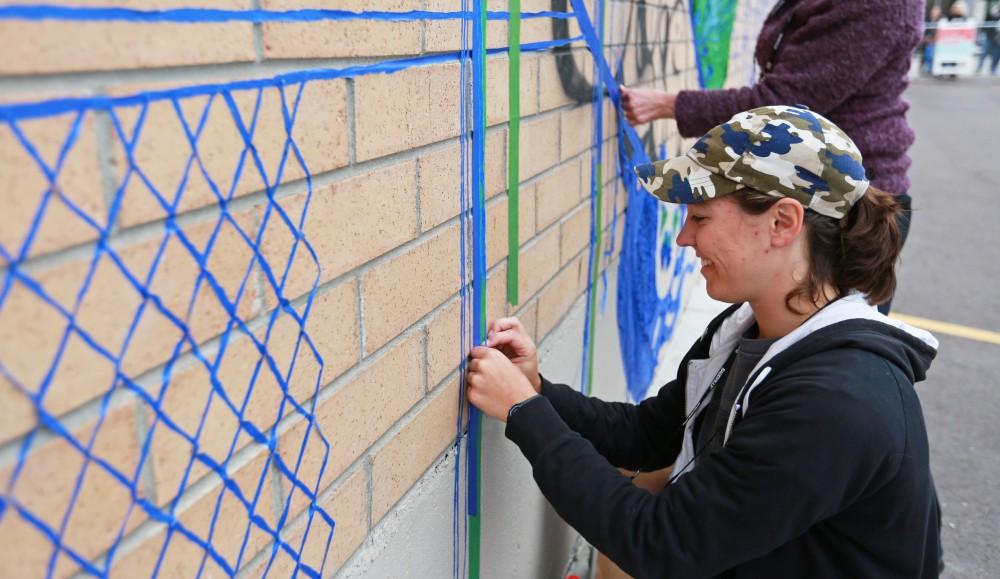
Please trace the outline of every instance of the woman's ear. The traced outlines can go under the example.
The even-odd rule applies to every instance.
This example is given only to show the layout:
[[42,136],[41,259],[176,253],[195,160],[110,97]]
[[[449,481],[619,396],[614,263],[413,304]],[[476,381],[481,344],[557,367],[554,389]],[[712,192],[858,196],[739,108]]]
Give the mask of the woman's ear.
[[770,233],[772,245],[776,247],[786,247],[792,244],[801,234],[804,224],[804,208],[800,202],[790,198],[781,198],[771,207]]

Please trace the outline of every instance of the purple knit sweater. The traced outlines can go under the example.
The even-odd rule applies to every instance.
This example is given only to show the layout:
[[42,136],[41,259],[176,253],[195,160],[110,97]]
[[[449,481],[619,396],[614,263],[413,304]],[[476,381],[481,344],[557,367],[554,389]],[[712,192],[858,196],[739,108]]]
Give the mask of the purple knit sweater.
[[[851,136],[861,150],[867,175],[875,187],[897,194],[908,192],[910,184],[906,172],[911,163],[906,151],[914,140],[914,134],[904,118],[909,105],[900,97],[906,87],[911,55],[921,36],[924,0],[788,0],[764,22],[754,54],[762,71],[770,58],[772,66],[754,87],[707,91],[681,91],[675,104],[678,129],[683,137],[697,137],[739,112],[760,106],[804,104],[827,117]],[[793,19],[776,54],[771,54],[775,42],[789,18]]]

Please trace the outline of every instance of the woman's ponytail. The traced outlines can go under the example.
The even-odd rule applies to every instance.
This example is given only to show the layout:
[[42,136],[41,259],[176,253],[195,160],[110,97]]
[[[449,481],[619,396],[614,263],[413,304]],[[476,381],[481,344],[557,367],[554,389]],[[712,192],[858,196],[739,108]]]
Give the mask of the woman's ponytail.
[[893,195],[870,186],[868,191],[854,206],[844,221],[841,239],[842,246],[841,255],[832,279],[839,292],[855,289],[867,294],[870,304],[880,304],[892,298],[896,285],[895,267],[901,251],[902,237],[897,217],[901,209]]

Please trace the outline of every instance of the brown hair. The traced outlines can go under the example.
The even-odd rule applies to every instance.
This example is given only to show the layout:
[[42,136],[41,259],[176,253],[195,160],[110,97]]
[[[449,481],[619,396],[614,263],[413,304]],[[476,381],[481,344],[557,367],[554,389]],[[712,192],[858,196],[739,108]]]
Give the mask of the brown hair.
[[[895,266],[901,250],[901,234],[896,218],[901,208],[892,195],[870,186],[866,193],[853,206],[846,217],[838,220],[806,209],[805,214],[810,270],[805,280],[786,297],[786,306],[798,313],[790,304],[796,297],[805,297],[818,306],[825,284],[830,283],[840,297],[854,288],[866,294],[871,304],[882,304],[892,297],[896,284]],[[734,199],[745,212],[758,216],[771,208],[780,198],[748,189],[735,192]]]

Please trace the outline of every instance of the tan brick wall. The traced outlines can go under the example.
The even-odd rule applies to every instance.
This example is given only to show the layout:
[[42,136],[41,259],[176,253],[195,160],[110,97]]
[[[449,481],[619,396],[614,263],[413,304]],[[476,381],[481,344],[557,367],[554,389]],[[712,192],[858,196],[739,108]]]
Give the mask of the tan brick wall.
[[[104,570],[111,546],[121,539],[109,569],[115,577],[147,576],[164,551],[162,566],[176,576],[195,576],[210,545],[204,572],[224,575],[220,560],[255,577],[269,566],[273,538],[257,522],[274,527],[287,509],[280,538],[312,567],[326,559],[326,575],[338,569],[454,442],[458,403],[460,348],[460,66],[454,62],[412,67],[401,72],[250,89],[86,110],[53,187],[19,139],[18,132],[54,167],[77,116],[70,113],[0,125],[0,243],[16,262],[0,258],[5,287],[0,310],[0,493],[57,531],[66,547]],[[0,104],[82,96],[114,97],[456,50],[461,46],[457,21],[185,24],[0,20]],[[507,305],[508,60],[504,54],[488,58],[486,173],[489,317],[518,313],[533,336],[542,342],[587,290],[591,211],[592,105],[565,90],[559,67],[571,67],[589,84],[593,60],[578,42],[567,52],[524,53],[521,71],[520,212],[520,305]],[[625,50],[625,81],[675,90],[696,85],[688,19],[682,8],[648,1],[644,47],[636,34],[608,52]],[[434,0],[323,1],[66,0],[67,6],[198,7],[233,9],[458,10],[458,3]],[[43,575],[52,555],[51,541],[10,507],[0,520],[0,578]],[[612,108],[605,104],[603,239],[611,240],[610,222],[626,208],[624,191],[614,206],[616,146]],[[524,20],[523,42],[554,39],[551,19]],[[148,516],[139,499],[170,512],[196,540]],[[57,420],[93,460],[42,423],[38,410]],[[270,568],[276,577],[291,574],[296,561],[280,548]],[[649,129],[673,153],[680,143],[667,122]],[[56,556],[55,576],[71,576],[81,567],[63,551]],[[505,46],[506,22],[489,22],[489,46]],[[337,522],[327,553],[328,524],[307,509],[311,499]],[[42,203],[48,204],[29,252],[19,253]],[[630,4],[613,3],[618,23],[635,15]],[[524,0],[524,11],[552,10],[548,0]],[[273,453],[247,430],[247,424],[275,442]],[[657,29],[655,13],[670,11],[670,28]],[[223,466],[227,484],[196,455]],[[99,228],[108,228],[109,253],[100,251]],[[10,483],[23,448],[24,461],[15,483]],[[295,124],[285,121],[298,100]],[[275,465],[280,457],[296,480]],[[653,63],[634,66],[648,52]]]

